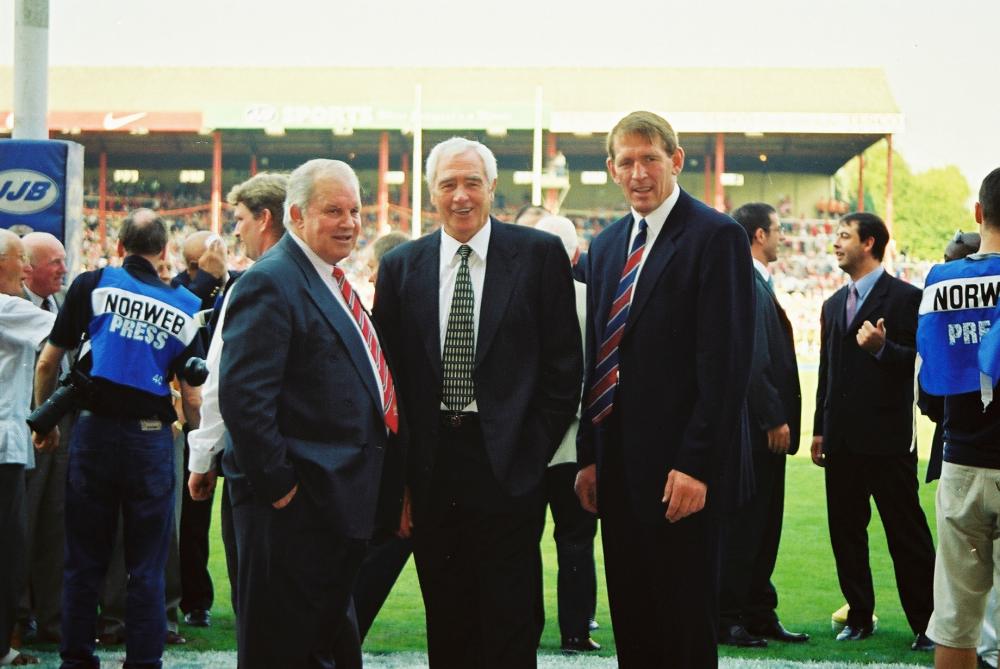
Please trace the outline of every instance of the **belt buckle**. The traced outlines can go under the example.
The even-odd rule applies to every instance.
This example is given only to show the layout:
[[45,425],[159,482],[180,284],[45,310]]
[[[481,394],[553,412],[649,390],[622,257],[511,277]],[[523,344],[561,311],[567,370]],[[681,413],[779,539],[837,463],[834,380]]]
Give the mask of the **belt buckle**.
[[463,422],[463,416],[459,413],[453,413],[448,417],[449,425],[452,429],[457,429],[461,427]]

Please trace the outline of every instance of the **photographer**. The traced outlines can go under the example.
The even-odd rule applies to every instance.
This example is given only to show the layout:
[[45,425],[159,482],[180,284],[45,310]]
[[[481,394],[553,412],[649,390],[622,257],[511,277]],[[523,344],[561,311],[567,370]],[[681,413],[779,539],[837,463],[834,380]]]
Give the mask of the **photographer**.
[[[165,254],[168,233],[162,220],[152,210],[138,209],[125,218],[118,243],[118,253],[125,256],[122,267],[83,273],[73,282],[37,366],[35,388],[38,405],[51,395],[62,355],[82,341],[72,389],[64,385],[59,395],[71,395],[81,412],[71,439],[66,500],[66,556],[61,653],[65,666],[97,666],[94,646],[98,591],[109,563],[119,511],[123,518],[128,592],[126,666],[158,666],[164,648],[164,573],[175,498],[172,423],[176,418],[169,389],[170,376],[181,376],[182,394],[196,400],[197,392],[181,373],[190,358],[203,355],[195,318],[201,301],[185,288],[168,288],[160,282],[154,266]],[[58,427],[47,433],[34,432],[35,447],[46,450],[58,441]]]

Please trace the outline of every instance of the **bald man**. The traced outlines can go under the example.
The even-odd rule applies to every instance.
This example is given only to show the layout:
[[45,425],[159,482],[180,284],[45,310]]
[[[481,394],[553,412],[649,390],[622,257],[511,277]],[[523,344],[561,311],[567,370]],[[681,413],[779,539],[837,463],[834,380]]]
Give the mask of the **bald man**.
[[[209,533],[213,500],[194,500],[186,486],[182,485],[182,501],[179,529],[179,543],[182,598],[180,604],[186,624],[204,628],[211,624],[211,610],[214,600],[214,588],[208,568],[209,550]],[[189,236],[182,245],[186,269],[175,276],[171,283],[172,287],[185,286],[202,300],[201,309],[213,309],[217,296],[222,292],[229,278],[226,266],[226,246],[219,236],[207,231],[198,231]],[[190,450],[186,440],[184,452],[184,472],[189,468]],[[197,422],[185,423],[185,433],[200,426]]]
[[228,279],[226,246],[219,236],[209,231],[198,231],[187,237],[182,247],[186,269],[174,276],[170,283],[172,287],[183,286],[187,288],[202,300],[202,309],[211,309],[217,296],[225,285]]
[[[59,639],[65,516],[64,507],[69,438],[73,421],[72,411],[60,422],[60,438],[54,450],[36,452],[35,468],[26,472],[27,527],[26,554],[28,573],[19,608],[22,639],[26,642],[35,641],[56,644]],[[64,299],[64,280],[67,272],[65,247],[53,234],[33,231],[22,238],[26,259],[22,296],[34,305],[56,315]]]

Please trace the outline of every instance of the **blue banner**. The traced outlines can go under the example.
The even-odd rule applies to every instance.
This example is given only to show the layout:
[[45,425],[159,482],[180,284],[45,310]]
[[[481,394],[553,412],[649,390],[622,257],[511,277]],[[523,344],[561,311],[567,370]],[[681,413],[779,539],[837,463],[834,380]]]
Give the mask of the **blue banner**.
[[75,267],[80,241],[83,200],[83,146],[77,143],[55,140],[11,140],[0,141],[0,227],[10,229],[20,235],[35,231],[51,233],[66,246],[71,271]]

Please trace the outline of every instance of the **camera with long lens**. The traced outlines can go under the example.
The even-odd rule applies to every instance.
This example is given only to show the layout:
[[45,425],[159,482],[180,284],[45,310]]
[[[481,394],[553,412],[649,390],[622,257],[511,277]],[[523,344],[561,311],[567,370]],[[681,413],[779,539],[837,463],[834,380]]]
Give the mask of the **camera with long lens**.
[[[48,434],[66,414],[78,406],[81,399],[90,395],[93,391],[94,381],[90,376],[74,367],[71,371],[64,374],[56,391],[41,405],[36,408],[28,417],[26,421],[31,430],[41,435]],[[201,386],[208,377],[208,370],[204,358],[193,357],[188,359],[178,376],[191,386]]]

